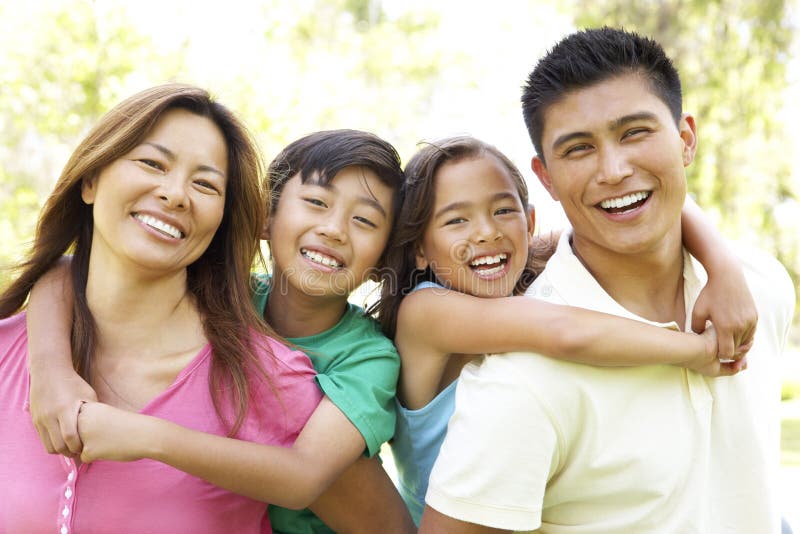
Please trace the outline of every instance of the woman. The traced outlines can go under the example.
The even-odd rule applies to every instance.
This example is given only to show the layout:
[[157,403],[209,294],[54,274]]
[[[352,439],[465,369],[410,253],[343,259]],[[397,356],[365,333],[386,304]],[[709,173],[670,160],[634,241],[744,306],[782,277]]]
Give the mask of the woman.
[[266,202],[259,183],[261,167],[258,152],[239,120],[204,91],[186,85],[165,85],[136,94],[106,114],[73,153],[42,213],[30,258],[19,267],[20,274],[0,297],[0,398],[4,399],[0,417],[0,530],[5,532],[78,531],[178,532],[258,532],[270,530],[265,506],[155,461],[81,463],[43,451],[27,410],[28,379],[24,304],[32,286],[66,251],[74,253],[71,269],[75,300],[72,348],[75,369],[95,390],[102,404],[91,404],[94,415],[86,422],[110,425],[127,413],[138,412],[203,432],[274,445],[290,446],[321,399],[307,357],[272,340],[250,303],[249,270],[258,250],[258,237],[265,220]]

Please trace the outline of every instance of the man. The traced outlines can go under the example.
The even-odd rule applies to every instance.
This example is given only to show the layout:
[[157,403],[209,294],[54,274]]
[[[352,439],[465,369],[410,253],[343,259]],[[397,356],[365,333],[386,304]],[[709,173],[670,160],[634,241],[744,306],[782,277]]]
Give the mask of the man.
[[[744,273],[758,306],[759,324],[746,372],[713,380],[679,367],[658,365],[629,368],[600,368],[520,353],[486,359],[463,369],[458,387],[456,410],[431,478],[420,532],[483,532],[540,530],[549,533],[772,533],[781,530],[776,494],[779,385],[776,368],[791,320],[795,295],[787,273],[774,259],[750,252],[743,259]],[[533,69],[523,95],[523,114],[538,155],[532,161],[533,170],[554,199],[560,201],[573,229],[562,234],[558,250],[527,294],[547,301],[584,307],[672,328],[689,329],[693,304],[706,279],[703,269],[682,247],[680,214],[686,195],[685,167],[693,161],[697,141],[694,117],[682,113],[679,76],[658,43],[634,34],[607,28],[577,32],[561,41]]]

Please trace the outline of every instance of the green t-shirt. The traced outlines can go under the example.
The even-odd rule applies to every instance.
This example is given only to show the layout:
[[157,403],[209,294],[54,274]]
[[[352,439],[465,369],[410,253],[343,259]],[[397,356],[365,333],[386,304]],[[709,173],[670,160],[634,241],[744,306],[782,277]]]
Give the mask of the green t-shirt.
[[[394,345],[381,332],[377,322],[365,315],[361,307],[348,303],[348,307],[340,322],[328,330],[312,336],[286,339],[307,353],[317,373],[316,380],[322,391],[348,418],[362,435],[366,443],[365,453],[372,456],[378,453],[382,444],[390,439],[394,432],[396,418],[394,400],[399,371],[400,360]],[[333,532],[308,509],[297,511],[270,505],[268,510],[273,532],[287,534]],[[263,275],[257,275],[253,300],[259,312],[263,314],[270,288],[269,278]]]

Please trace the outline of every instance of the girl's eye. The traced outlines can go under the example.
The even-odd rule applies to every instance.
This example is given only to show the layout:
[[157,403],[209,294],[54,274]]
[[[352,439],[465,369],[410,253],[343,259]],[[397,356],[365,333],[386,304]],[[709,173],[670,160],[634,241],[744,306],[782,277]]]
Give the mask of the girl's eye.
[[158,170],[163,171],[165,167],[158,162],[157,161],[145,158],[143,158],[138,160],[138,161],[147,166]]
[[324,208],[328,206],[321,200],[316,198],[310,197],[309,197],[302,199],[306,202],[312,205]]
[[354,216],[354,220],[355,220],[372,228],[377,228],[377,225],[370,220],[364,217],[360,216]]
[[444,225],[452,225],[461,223],[466,221],[466,219],[461,217],[458,217],[447,220]]

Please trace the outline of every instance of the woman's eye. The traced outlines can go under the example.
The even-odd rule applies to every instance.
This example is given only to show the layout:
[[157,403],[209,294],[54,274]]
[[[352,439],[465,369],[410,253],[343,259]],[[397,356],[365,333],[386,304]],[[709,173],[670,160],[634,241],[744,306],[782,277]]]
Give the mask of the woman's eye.
[[310,197],[309,197],[302,199],[306,202],[312,205],[320,207],[327,207],[327,205],[321,200],[316,198]]
[[370,220],[364,217],[360,216],[354,216],[354,220],[355,220],[372,228],[377,228],[377,225]]
[[216,193],[220,192],[215,184],[207,180],[199,179],[201,180],[195,180],[195,184],[202,188]]
[[155,169],[163,171],[164,167],[158,162],[154,160],[143,158],[144,159],[139,159],[138,161],[147,166]]

